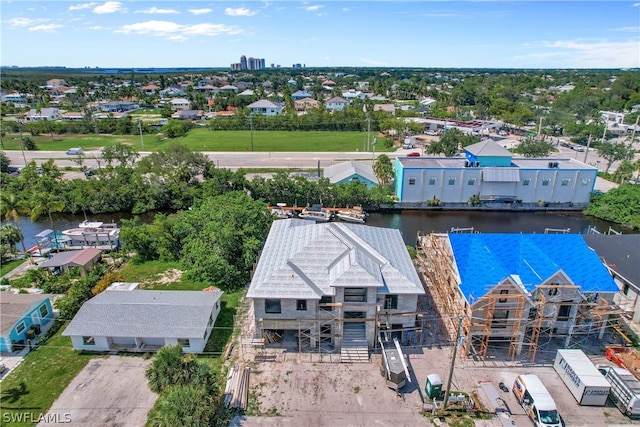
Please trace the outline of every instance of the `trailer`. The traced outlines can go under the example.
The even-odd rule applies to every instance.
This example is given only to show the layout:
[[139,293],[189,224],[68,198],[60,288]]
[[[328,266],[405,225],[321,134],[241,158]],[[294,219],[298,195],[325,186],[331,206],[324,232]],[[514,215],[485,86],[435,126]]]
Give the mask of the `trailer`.
[[382,363],[380,368],[382,376],[384,376],[388,387],[394,389],[397,393],[405,385],[407,381],[411,382],[411,378],[404,357],[402,350],[396,337],[393,339],[394,347],[388,346],[385,348],[384,342],[379,338],[379,342],[382,350]]
[[640,382],[632,373],[625,369],[617,367],[613,367],[608,365],[597,365],[598,370],[611,385],[610,397],[622,413],[630,417],[636,417],[640,416]]
[[606,348],[605,355],[607,359],[614,362],[620,367],[625,369],[632,373],[636,378],[640,379],[640,353],[635,348],[631,347],[612,346]]
[[605,406],[611,387],[609,383],[603,376],[587,356],[580,350],[558,349],[554,364],[554,368],[578,403],[584,406]]

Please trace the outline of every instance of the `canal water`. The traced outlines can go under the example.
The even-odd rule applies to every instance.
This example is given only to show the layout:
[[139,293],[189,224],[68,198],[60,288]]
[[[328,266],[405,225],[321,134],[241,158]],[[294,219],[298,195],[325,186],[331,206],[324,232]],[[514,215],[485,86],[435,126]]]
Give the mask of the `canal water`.
[[[542,233],[568,229],[568,233],[585,234],[591,226],[602,232],[607,232],[610,228],[625,233],[638,233],[638,230],[622,229],[620,225],[590,217],[586,217],[577,212],[521,212],[437,211],[405,210],[381,213],[371,213],[367,221],[367,225],[400,229],[406,244],[415,246],[417,233],[446,232],[456,228],[465,229],[471,228],[475,231],[486,233]],[[35,235],[46,229],[54,229],[58,231],[75,227],[86,218],[81,215],[55,215],[53,226],[45,216],[33,224],[27,217],[22,219],[21,224],[27,249],[36,244]],[[118,213],[119,214],[91,215],[88,219],[92,221],[113,222],[120,224],[123,218],[130,219],[134,215]],[[142,222],[149,222],[153,220],[153,213],[148,213],[139,217]]]

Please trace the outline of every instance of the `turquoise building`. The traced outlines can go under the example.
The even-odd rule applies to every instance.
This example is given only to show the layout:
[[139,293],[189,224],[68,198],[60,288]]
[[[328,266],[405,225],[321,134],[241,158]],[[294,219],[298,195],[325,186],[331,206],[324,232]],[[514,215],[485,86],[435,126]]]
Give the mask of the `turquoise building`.
[[50,300],[51,294],[15,294],[7,292],[0,292],[0,352],[11,352],[15,350],[16,344],[26,344],[29,339],[33,340],[41,331],[43,326],[47,325],[54,317],[53,311]]

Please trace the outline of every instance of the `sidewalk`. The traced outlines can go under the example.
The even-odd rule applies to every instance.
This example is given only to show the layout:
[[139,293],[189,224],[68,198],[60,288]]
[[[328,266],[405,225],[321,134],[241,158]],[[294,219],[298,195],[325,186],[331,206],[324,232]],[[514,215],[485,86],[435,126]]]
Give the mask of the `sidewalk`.
[[17,267],[12,270],[1,277],[3,279],[10,279],[15,276],[19,277],[25,274],[29,270],[37,268],[37,264],[47,259],[46,258],[38,257],[33,257],[29,259],[32,259],[33,263],[28,259],[27,259],[21,264]]
[[604,192],[606,192],[614,188],[618,188],[619,184],[616,183],[611,181],[606,180],[600,177],[596,177],[595,186],[594,185],[594,190],[598,190]]

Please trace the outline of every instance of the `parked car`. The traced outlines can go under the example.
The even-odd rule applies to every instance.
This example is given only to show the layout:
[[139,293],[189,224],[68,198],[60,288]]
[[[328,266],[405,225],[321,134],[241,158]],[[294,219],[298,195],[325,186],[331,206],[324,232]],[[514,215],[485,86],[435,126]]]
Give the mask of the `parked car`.
[[79,155],[83,154],[83,152],[82,148],[78,148],[71,148],[66,151],[66,154],[71,155]]
[[578,152],[585,152],[586,150],[586,148],[584,146],[580,145],[575,145],[571,148],[574,150]]
[[95,173],[93,169],[91,168],[89,168],[84,171],[84,175],[87,177],[94,176]]
[[436,136],[438,135],[438,131],[434,130],[428,130],[427,132],[426,130],[426,135],[432,136]]
[[6,367],[4,363],[5,362],[0,362],[0,375],[4,373],[7,368]]
[[418,152],[412,152],[407,154],[408,157],[420,157],[421,154]]
[[509,134],[504,130],[500,130],[498,133],[499,136],[506,136]]

